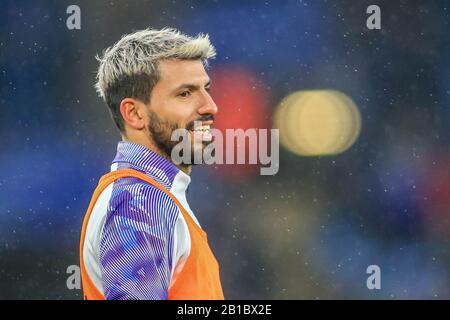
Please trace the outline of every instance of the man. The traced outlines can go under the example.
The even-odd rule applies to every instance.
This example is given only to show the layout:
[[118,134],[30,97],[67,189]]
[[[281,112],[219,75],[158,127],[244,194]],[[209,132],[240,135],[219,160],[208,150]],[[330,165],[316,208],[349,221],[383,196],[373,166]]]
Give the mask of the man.
[[90,203],[83,225],[80,246],[81,269],[84,295],[86,299],[223,299],[219,273],[219,266],[207,242],[207,237],[187,202],[185,192],[190,182],[191,162],[175,165],[171,158],[171,151],[178,142],[171,139],[172,133],[179,128],[188,130],[192,147],[202,149],[211,142],[210,128],[218,109],[209,94],[210,80],[205,70],[207,59],[215,57],[215,50],[207,36],[200,35],[195,38],[182,34],[177,30],[165,28],[161,30],[144,30],[127,35],[105,51],[99,62],[96,89],[105,101],[122,136],[110,173],[102,177]]

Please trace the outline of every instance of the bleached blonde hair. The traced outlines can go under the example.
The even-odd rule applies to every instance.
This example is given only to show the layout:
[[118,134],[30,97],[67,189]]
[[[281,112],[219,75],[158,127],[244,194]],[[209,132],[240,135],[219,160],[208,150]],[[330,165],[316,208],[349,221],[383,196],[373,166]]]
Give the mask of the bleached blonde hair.
[[160,30],[146,29],[123,36],[118,42],[104,51],[103,55],[96,57],[100,64],[98,69],[95,87],[99,95],[106,103],[110,109],[113,118],[120,131],[124,131],[124,124],[119,110],[120,102],[127,97],[138,99],[148,103],[151,91],[159,79],[158,62],[164,59],[172,59],[201,60],[206,67],[209,58],[214,58],[216,54],[215,48],[211,43],[208,35],[200,34],[195,37],[188,36],[173,28],[164,28]]

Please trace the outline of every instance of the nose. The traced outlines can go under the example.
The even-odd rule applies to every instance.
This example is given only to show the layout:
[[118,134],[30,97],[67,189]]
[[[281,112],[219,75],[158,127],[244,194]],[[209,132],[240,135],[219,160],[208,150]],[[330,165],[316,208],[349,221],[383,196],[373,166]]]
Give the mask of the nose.
[[203,102],[201,106],[198,110],[198,113],[202,115],[205,114],[209,114],[213,115],[217,113],[218,112],[218,108],[211,96],[206,90],[204,93],[204,98]]

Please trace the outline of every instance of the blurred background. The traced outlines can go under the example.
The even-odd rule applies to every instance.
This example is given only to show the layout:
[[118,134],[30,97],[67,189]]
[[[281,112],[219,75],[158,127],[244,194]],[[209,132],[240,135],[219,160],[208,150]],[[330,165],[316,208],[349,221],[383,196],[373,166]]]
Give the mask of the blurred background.
[[[100,176],[108,171],[120,137],[105,106],[93,88],[97,63],[94,57],[126,33],[145,28],[175,27],[189,34],[208,33],[219,54],[208,69],[214,85],[212,93],[219,107],[217,122],[219,128],[281,128],[280,169],[275,176],[259,176],[260,165],[195,166],[188,196],[192,208],[208,233],[210,243],[220,263],[225,296],[229,299],[450,299],[450,66],[449,1],[224,1],[29,1],[0,0],[0,44],[0,299],[81,299],[81,290],[68,290],[66,283],[68,266],[77,264],[80,228],[89,200]],[[373,3],[381,8],[381,30],[368,30],[366,8]],[[81,30],[69,30],[66,25],[68,5],[77,4],[81,10]],[[369,290],[366,285],[368,265],[378,265],[381,270],[381,290]]]

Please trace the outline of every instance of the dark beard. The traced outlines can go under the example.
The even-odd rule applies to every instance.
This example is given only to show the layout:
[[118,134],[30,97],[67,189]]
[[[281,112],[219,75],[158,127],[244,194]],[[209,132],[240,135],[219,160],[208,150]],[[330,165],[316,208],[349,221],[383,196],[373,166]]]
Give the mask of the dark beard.
[[174,130],[179,129],[179,126],[175,123],[168,121],[164,121],[160,119],[156,113],[150,110],[150,115],[149,117],[150,123],[148,127],[150,137],[155,143],[158,148],[163,154],[166,158],[170,159],[171,152],[173,148],[178,142],[171,140],[171,135]]
[[[172,150],[180,141],[172,141],[171,136],[174,131],[181,128],[178,124],[170,121],[165,121],[161,120],[157,114],[151,110],[149,110],[150,115],[149,118],[150,122],[148,128],[149,133],[150,137],[155,143],[157,147],[163,154],[163,156],[170,160],[171,160],[171,156]],[[191,151],[191,163],[185,165],[195,165],[195,158],[194,151],[192,148],[192,141],[190,141]],[[214,118],[212,115],[208,115],[196,120],[199,121],[206,121]],[[194,129],[194,120],[193,122],[188,123],[185,129],[191,131]],[[202,150],[212,141],[204,141]],[[190,134],[188,139],[192,140]]]

